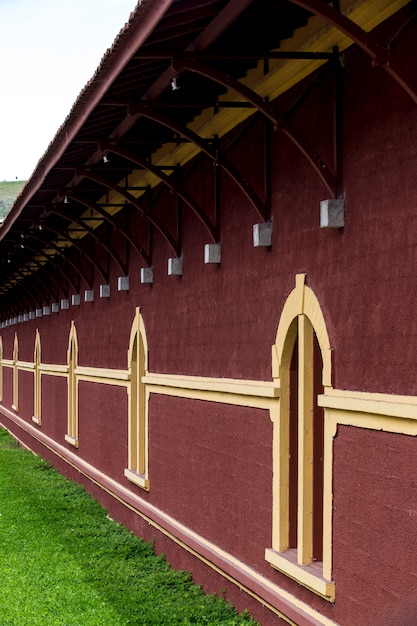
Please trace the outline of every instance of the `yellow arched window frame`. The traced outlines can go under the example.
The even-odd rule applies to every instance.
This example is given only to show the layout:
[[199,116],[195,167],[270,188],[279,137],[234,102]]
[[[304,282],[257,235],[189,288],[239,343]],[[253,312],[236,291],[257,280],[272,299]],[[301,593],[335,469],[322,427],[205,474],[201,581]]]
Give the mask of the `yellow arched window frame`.
[[67,355],[68,385],[68,417],[67,434],[65,435],[65,439],[71,446],[78,447],[79,442],[78,437],[78,383],[76,375],[76,371],[78,364],[78,343],[75,323],[72,321],[69,337]]
[[34,354],[34,410],[33,414],[32,419],[36,424],[41,425],[41,347],[39,330],[37,328],[35,337]]
[[332,453],[333,431],[328,427],[325,413],[318,403],[318,396],[331,388],[331,348],[323,314],[315,294],[305,283],[305,275],[297,275],[295,288],[286,301],[280,320],[275,343],[272,350],[273,360],[273,376],[280,388],[280,398],[277,410],[272,412],[273,424],[273,522],[272,547],[265,550],[265,558],[272,566],[330,601],[335,599],[335,585],[332,579]]
[[18,411],[18,382],[19,378],[18,365],[18,354],[19,350],[18,339],[17,333],[16,332],[14,337],[13,356],[13,395],[12,406],[13,410]]
[[131,330],[128,357],[129,377],[130,383],[128,389],[128,465],[124,473],[128,480],[149,491],[148,462],[148,396],[143,379],[148,370],[148,350],[143,320],[138,306]]

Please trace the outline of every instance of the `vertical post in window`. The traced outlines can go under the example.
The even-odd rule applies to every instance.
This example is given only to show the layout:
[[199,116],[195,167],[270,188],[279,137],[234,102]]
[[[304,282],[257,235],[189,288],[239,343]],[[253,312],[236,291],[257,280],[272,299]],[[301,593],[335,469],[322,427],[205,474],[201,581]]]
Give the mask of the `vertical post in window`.
[[130,378],[130,384],[128,390],[128,466],[123,473],[132,482],[145,489],[149,489],[147,452],[148,446],[147,423],[147,392],[143,379],[147,371],[147,347],[143,321],[138,307],[132,327],[128,357]]
[[40,425],[41,421],[41,378],[40,365],[41,361],[40,342],[40,337],[38,329],[36,332],[34,354],[34,410],[32,419],[36,424]]
[[298,491],[299,495],[298,518],[298,562],[302,565],[306,565],[312,562],[313,540],[313,414],[313,329],[311,323],[305,315],[300,315],[298,319],[299,335],[299,355],[298,418],[299,444]]
[[[274,492],[273,495],[274,501],[279,503],[279,513],[273,519],[273,549],[280,551],[284,551],[288,549],[289,545],[289,466],[288,462],[289,454],[289,414],[290,416],[289,403],[290,399],[289,392],[289,369],[282,371],[281,377],[282,393],[280,399],[279,414],[275,425],[273,433],[275,441],[273,443],[275,449],[280,450],[280,454],[274,455],[273,461],[274,465],[273,471],[278,480],[274,482],[273,487]],[[287,488],[281,488],[281,485],[287,485]]]
[[76,372],[78,361],[78,347],[76,331],[74,322],[72,321],[67,354],[68,374],[68,432],[65,438],[67,442],[75,447],[78,447],[78,394]]
[[18,340],[17,333],[15,333],[14,341],[13,356],[13,395],[12,408],[16,411],[18,411]]
[[138,455],[140,447],[140,430],[137,417],[139,410],[139,380],[138,373],[139,369],[138,358],[138,336],[136,334],[131,351],[130,374],[131,374],[129,404],[129,455],[128,466],[130,469],[134,469],[138,468]]
[[272,351],[272,374],[280,388],[279,406],[270,411],[274,426],[273,437],[273,505],[272,548],[265,549],[265,558],[272,566],[330,601],[335,600],[335,584],[332,580],[332,470],[333,438],[336,432],[336,422],[323,410],[319,396],[328,394],[332,387],[332,351],[323,314],[315,294],[305,283],[305,275],[297,275],[295,287],[286,300],[277,330],[276,341]]
[[275,454],[273,458],[274,465],[273,470],[275,478],[273,485],[273,500],[278,503],[277,514],[273,516],[273,549],[282,552],[290,547],[290,467],[289,461],[290,455],[290,439],[291,399],[291,366],[297,334],[297,321],[293,320],[287,332],[279,370],[279,375],[281,391],[279,409],[273,431],[274,440],[273,445],[275,450],[279,450],[279,454]]

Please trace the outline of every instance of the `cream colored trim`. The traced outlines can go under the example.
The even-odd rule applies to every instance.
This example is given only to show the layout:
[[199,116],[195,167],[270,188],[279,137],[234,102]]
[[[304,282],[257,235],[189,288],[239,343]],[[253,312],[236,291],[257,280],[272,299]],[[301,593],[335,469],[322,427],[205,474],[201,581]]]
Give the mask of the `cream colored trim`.
[[144,489],[148,491],[150,489],[150,485],[149,480],[142,475],[139,474],[133,470],[128,469],[124,469],[124,476],[131,482]]
[[200,391],[192,389],[187,389],[174,387],[156,386],[150,386],[148,391],[161,395],[166,395],[183,398],[200,400],[210,402],[214,402],[239,406],[265,409],[272,411],[277,402],[277,399],[260,398],[253,396],[241,395],[222,392]]
[[19,370],[26,371],[33,371],[34,369],[34,363],[30,362],[17,360],[17,366]]
[[[214,402],[272,410],[277,403],[277,395],[279,391],[279,380],[272,384],[266,382],[264,388],[255,381],[247,381],[252,387],[251,392],[240,380],[236,380],[236,385],[233,392],[234,385],[232,379],[226,379],[230,382],[223,385],[220,380],[207,378],[204,383],[202,378],[200,384],[197,377],[184,377],[181,381],[175,377],[169,379],[164,375],[149,374],[142,379],[150,393]],[[260,390],[260,396],[255,395],[255,388]],[[270,391],[266,391],[270,387]]]
[[71,321],[71,326],[69,335],[67,355],[68,379],[68,418],[67,434],[65,438],[67,442],[76,447],[78,447],[78,382],[75,373],[78,363],[78,344],[75,323]]
[[32,418],[35,423],[39,425],[41,424],[41,373],[40,369],[41,359],[41,346],[39,330],[37,328],[35,337],[34,354],[34,414]]
[[[332,479],[333,473],[333,440],[336,432],[334,422],[329,414],[325,409],[324,416],[324,438],[323,461],[324,484],[323,499],[323,538],[326,538],[323,542],[323,578],[329,581],[332,579],[332,551],[333,543],[332,539],[333,535],[332,513],[333,509],[333,483]],[[333,599],[335,594],[335,590],[333,590]]]
[[68,376],[68,365],[58,364],[54,364],[40,363],[40,371],[46,375],[61,376]]
[[296,551],[290,550],[284,553],[279,553],[271,549],[265,549],[265,558],[272,566],[309,589],[322,596],[323,598],[332,602],[335,600],[335,583],[322,577],[311,565],[301,566],[297,561]]
[[13,360],[9,359],[2,359],[1,364],[1,365],[5,367],[9,367],[9,368],[14,366],[14,364]]
[[375,415],[381,415],[413,420],[417,420],[417,397],[372,393],[356,392],[337,390],[326,390],[325,394],[319,396],[319,402],[320,406],[331,409],[339,409],[345,411],[367,413]]
[[332,425],[334,434],[337,432],[337,426],[342,425],[352,426],[358,428],[364,428],[393,433],[413,436],[417,436],[417,420],[398,417],[379,415],[372,415],[367,413],[339,410],[341,409],[326,409],[326,414]]
[[252,395],[258,397],[274,398],[279,397],[279,386],[274,382],[221,378],[214,378],[191,376],[181,376],[165,374],[159,374],[149,373],[142,380],[148,385],[173,387],[177,389],[191,389],[221,393],[229,393],[237,395]]
[[149,490],[148,463],[148,415],[149,393],[143,381],[147,374],[148,362],[148,350],[145,329],[139,306],[137,307],[131,329],[128,354],[130,384],[128,388],[128,467],[123,474],[132,482],[144,489]]
[[297,519],[298,531],[298,565],[308,565],[312,562],[313,554],[313,480],[312,476],[313,462],[313,418],[314,414],[313,397],[313,377],[312,373],[314,332],[311,323],[305,315],[298,315],[298,352],[299,374],[298,397],[298,511]]
[[[305,566],[311,567],[313,555],[313,480],[312,476],[313,444],[313,340],[316,333],[323,361],[322,380],[325,391],[331,391],[331,349],[323,314],[315,294],[305,283],[305,274],[296,275],[295,287],[286,300],[278,326],[275,344],[272,348],[272,370],[275,381],[281,383],[281,397],[278,410],[271,411],[274,426],[273,435],[273,509],[272,548],[265,551],[266,559],[275,567],[294,578],[301,584],[305,584]],[[297,560],[292,560],[293,550],[289,550],[289,460],[290,454],[289,431],[290,409],[290,370],[293,348],[298,334],[298,471],[297,500]],[[328,438],[324,441],[323,482],[323,557],[321,581],[325,574],[331,581],[332,563],[332,443],[331,430],[325,421],[329,419],[325,413],[324,436]],[[331,594],[322,593],[321,583],[314,587],[310,581],[308,588],[315,590],[328,600],[334,600],[334,587]],[[295,576],[299,566],[300,577]],[[292,565],[288,573],[288,562]]]
[[108,384],[122,386],[127,386],[129,383],[129,372],[125,370],[109,369],[78,366],[74,372],[80,382],[81,380],[90,382]]
[[14,336],[13,355],[13,399],[12,406],[15,411],[18,411],[18,378],[19,380],[18,371],[18,337],[16,332]]
[[69,444],[76,448],[78,448],[79,443],[78,439],[68,434],[66,434],[65,437],[65,441]]
[[[1,413],[71,466],[140,517],[215,571],[273,611],[290,624],[297,624],[276,607],[280,605],[294,608],[305,616],[309,617],[313,626],[337,626],[335,622],[315,610],[290,593],[239,560],[231,554],[223,550],[188,527],[182,524],[162,510],[138,496],[118,482],[104,474],[72,452],[3,407],[0,407]],[[274,605],[266,600],[262,594],[271,594],[274,599]]]

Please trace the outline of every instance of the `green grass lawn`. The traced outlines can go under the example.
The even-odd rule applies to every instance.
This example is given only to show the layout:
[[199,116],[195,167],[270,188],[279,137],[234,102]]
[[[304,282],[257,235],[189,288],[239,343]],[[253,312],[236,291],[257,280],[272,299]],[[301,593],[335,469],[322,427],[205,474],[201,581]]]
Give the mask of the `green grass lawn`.
[[183,625],[190,624],[224,626],[257,624],[246,614],[238,615],[232,606],[216,596],[208,596],[191,582],[189,573],[173,571],[162,556],[155,556],[152,546],[109,519],[103,509],[76,483],[67,480],[40,458],[21,448],[4,429],[0,429],[0,626],[56,626]]
[[22,189],[26,181],[4,181],[0,183],[0,218],[3,218],[9,210]]

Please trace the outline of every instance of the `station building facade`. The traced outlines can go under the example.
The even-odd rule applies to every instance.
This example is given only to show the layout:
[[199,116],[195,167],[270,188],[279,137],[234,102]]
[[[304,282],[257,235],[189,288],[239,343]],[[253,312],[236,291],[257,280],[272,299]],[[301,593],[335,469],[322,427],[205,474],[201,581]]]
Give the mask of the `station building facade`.
[[417,614],[417,478],[416,276],[417,248],[417,82],[415,46],[417,27],[413,3],[373,0],[338,6],[314,0],[287,3],[186,0],[141,1],[59,131],[0,229],[0,349],[0,423],[27,446],[83,485],[108,509],[110,515],[163,551],[174,567],[188,569],[207,591],[226,594],[240,611],[246,608],[264,625],[410,625]]

